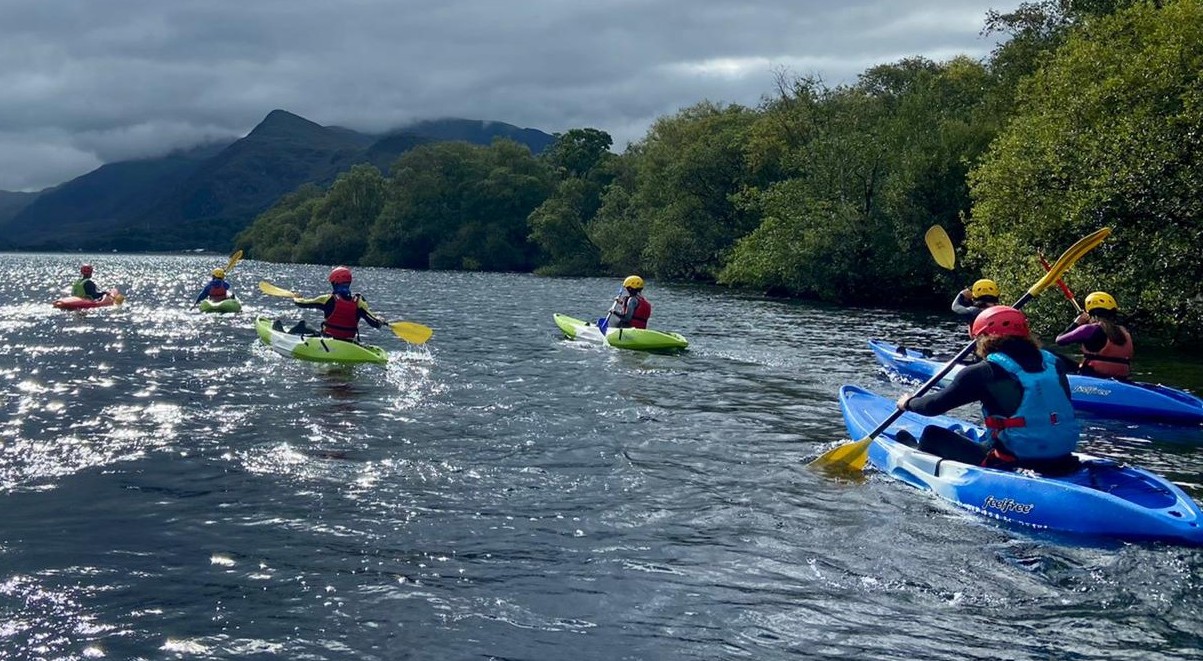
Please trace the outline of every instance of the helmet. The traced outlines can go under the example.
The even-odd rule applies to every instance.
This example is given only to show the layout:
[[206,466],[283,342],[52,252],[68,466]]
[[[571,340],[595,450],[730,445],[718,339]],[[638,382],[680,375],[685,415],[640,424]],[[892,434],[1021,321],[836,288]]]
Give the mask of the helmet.
[[985,296],[991,296],[996,298],[1000,296],[1000,291],[996,282],[989,279],[979,279],[971,286],[971,296],[975,299]]
[[623,284],[622,282],[624,288],[628,288],[640,290],[644,288],[644,281],[639,275],[631,275],[624,279]]
[[215,268],[212,272],[212,276],[216,278],[223,279],[225,276],[225,270],[222,268]]
[[977,315],[971,326],[971,335],[976,338],[981,335],[995,335],[1021,337],[1028,337],[1030,333],[1027,317],[1023,312],[1011,306],[998,305],[987,308]]
[[332,284],[350,284],[352,281],[352,274],[350,269],[346,267],[340,266],[335,268],[330,272],[328,280]]
[[85,277],[90,277],[93,272],[93,266],[89,264],[83,264],[80,268],[80,273]]
[[1106,292],[1097,291],[1088,295],[1085,300],[1085,309],[1088,313],[1096,309],[1103,309],[1115,312],[1118,308],[1116,300]]

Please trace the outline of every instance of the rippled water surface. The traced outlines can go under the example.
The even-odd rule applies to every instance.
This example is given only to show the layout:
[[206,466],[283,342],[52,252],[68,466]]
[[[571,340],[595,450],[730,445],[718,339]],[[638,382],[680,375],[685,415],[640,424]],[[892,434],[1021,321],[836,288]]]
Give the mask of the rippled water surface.
[[[894,396],[907,386],[887,380],[864,345],[871,336],[953,352],[964,340],[954,319],[821,308],[650,282],[654,325],[686,334],[693,348],[677,357],[623,352],[563,341],[551,321],[552,312],[597,317],[618,285],[614,280],[358,269],[356,284],[383,316],[427,323],[436,334],[425,347],[408,348],[386,331],[367,336],[393,353],[389,365],[334,368],[289,360],[258,345],[251,324],[256,314],[299,318],[287,300],[264,297],[253,286],[261,279],[308,293],[324,291],[324,267],[242,262],[230,275],[246,306],[240,316],[205,315],[186,309],[208,272],[225,257],[91,255],[98,283],[127,291],[126,305],[79,314],[52,309],[83,258],[63,255],[0,255],[0,658],[577,659],[780,658],[978,659],[1198,659],[1203,642],[1203,550],[1170,546],[1059,538],[999,527],[877,475],[860,484],[831,481],[807,470],[804,463],[846,436],[834,396],[841,383],[857,383]],[[1156,469],[1201,498],[1203,438],[1199,430],[1091,421],[1086,449]],[[1200,389],[1200,367],[1145,360],[1141,377]]]

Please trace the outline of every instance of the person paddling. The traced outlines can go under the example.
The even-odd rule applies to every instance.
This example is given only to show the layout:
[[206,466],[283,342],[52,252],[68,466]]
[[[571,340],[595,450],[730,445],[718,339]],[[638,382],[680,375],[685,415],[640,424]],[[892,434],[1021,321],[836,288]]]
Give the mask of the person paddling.
[[951,305],[951,310],[958,315],[963,317],[971,324],[976,317],[985,309],[999,304],[1000,289],[995,281],[988,279],[978,279],[971,287],[958,292]]
[[226,273],[224,268],[215,268],[211,273],[212,278],[203,289],[194,302],[194,306],[207,298],[214,303],[222,301],[228,298],[234,298],[230,284],[225,279]]
[[1077,344],[1082,346],[1083,358],[1078,367],[1078,371],[1081,375],[1126,379],[1130,377],[1134,349],[1132,337],[1127,328],[1118,323],[1118,306],[1116,300],[1107,292],[1097,291],[1087,296],[1084,309],[1065,332],[1056,337],[1056,344],[1062,346]]
[[[1063,474],[1076,469],[1077,460],[1073,453],[1079,441],[1080,429],[1070,401],[1070,389],[1065,373],[1055,355],[1042,349],[1030,333],[1028,321],[1023,312],[1013,307],[997,305],[982,311],[973,322],[971,332],[977,343],[976,352],[983,360],[960,371],[948,387],[920,397],[902,396],[895,403],[899,409],[929,416],[942,414],[960,406],[976,402],[981,404],[986,427],[991,431],[989,442],[981,444],[942,427],[928,425],[917,442],[919,449],[954,461],[1003,469],[1027,468],[1048,474]],[[903,443],[914,444],[915,438],[902,432],[898,437]]]
[[80,278],[72,285],[72,296],[94,300],[100,300],[108,293],[104,291],[101,291],[91,279],[93,272],[93,266],[89,264],[83,264],[80,268]]
[[[324,336],[347,341],[356,341],[358,334],[358,324],[361,319],[374,328],[379,328],[386,324],[371,312],[366,300],[359,294],[351,292],[352,272],[348,267],[338,266],[329,273],[328,280],[332,287],[332,293],[312,298],[293,298],[294,304],[302,308],[314,308],[323,310],[324,318],[320,334]],[[308,330],[303,319],[289,333],[304,334]]]
[[609,327],[646,329],[652,312],[652,305],[642,294],[644,287],[644,281],[639,275],[631,275],[624,279],[622,292],[615,298],[609,314],[605,319],[605,325]]

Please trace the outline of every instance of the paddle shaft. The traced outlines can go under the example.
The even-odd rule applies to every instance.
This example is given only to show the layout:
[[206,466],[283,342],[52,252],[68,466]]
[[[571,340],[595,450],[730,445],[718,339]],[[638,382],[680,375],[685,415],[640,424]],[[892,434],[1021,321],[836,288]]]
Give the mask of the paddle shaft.
[[[1062,278],[1058,278],[1056,283],[1067,299],[1071,301],[1078,312],[1081,313],[1082,309],[1073,293],[1064,282]],[[1050,265],[1042,254],[1039,254],[1039,259],[1046,272],[1052,269]]]

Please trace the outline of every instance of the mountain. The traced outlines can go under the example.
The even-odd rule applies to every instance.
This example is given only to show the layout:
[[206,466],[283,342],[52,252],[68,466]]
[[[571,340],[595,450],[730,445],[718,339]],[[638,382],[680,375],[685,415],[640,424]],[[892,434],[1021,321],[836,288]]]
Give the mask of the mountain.
[[[385,171],[405,152],[427,142],[458,140],[487,145],[496,137],[513,139],[538,152],[554,142],[554,137],[541,131],[519,128],[505,123],[458,119],[424,121],[383,135],[369,135],[338,126],[325,127],[283,110],[274,110],[246,136],[231,143],[210,145],[157,158],[111,163],[61,185],[35,194],[6,193],[0,200],[0,236],[6,237],[5,246],[29,249],[115,249],[131,251],[198,248],[227,249],[235,235],[282,196],[309,182],[323,187],[357,163],[370,163]],[[35,195],[35,199],[9,198],[15,195]],[[13,211],[4,216],[5,204],[10,204]]]
[[[0,191],[0,226],[11,219],[36,200],[40,192],[31,193],[21,192]],[[0,246],[5,244],[0,239]]]

